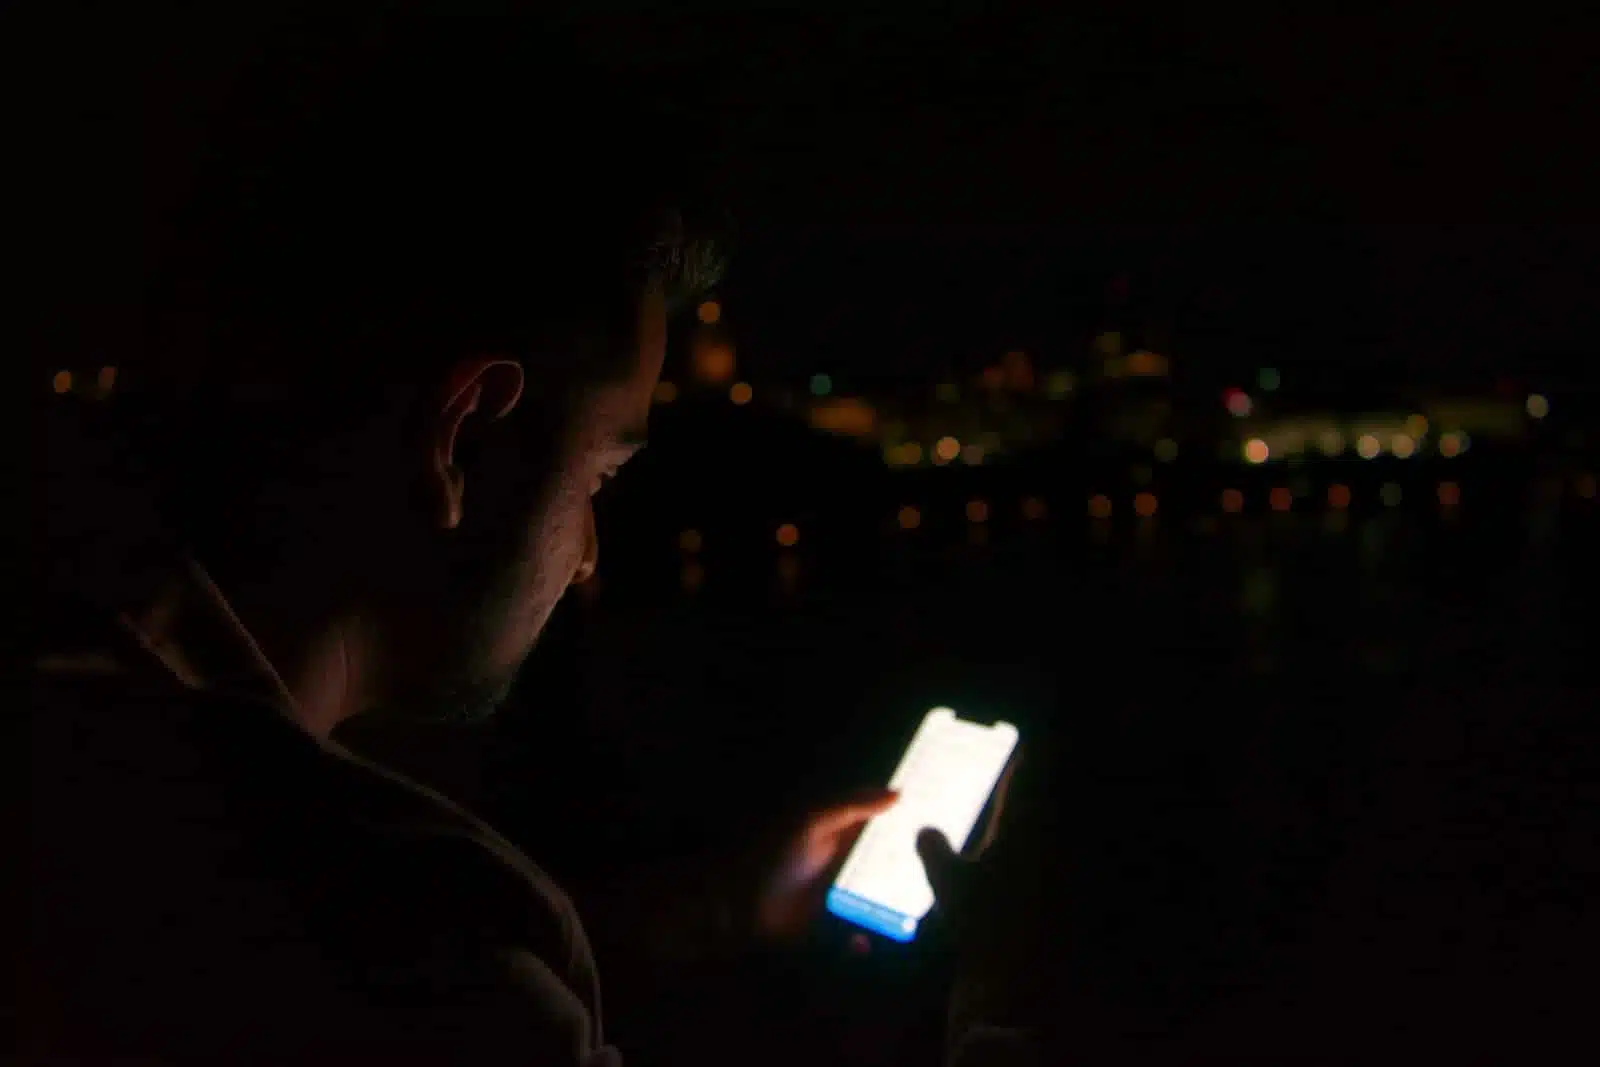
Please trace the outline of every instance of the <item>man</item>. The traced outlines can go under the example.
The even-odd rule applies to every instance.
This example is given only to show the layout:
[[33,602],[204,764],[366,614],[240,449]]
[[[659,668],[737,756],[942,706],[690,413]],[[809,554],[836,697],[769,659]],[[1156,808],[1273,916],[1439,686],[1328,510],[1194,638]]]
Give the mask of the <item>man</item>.
[[[298,23],[229,95],[152,290],[150,328],[108,402],[62,400],[31,447],[48,465],[28,513],[47,552],[38,557],[35,668],[8,687],[7,841],[11,843],[3,1025],[7,1062],[294,1062],[610,1064],[591,952],[568,899],[514,846],[451,802],[341,748],[329,734],[364,710],[478,718],[499,702],[563,592],[598,564],[592,500],[640,448],[672,310],[716,278],[717,256],[656,193],[687,169],[666,153],[680,136],[620,86],[578,65],[543,28],[457,13],[443,19],[355,19],[326,31]],[[793,926],[855,829],[893,799],[883,793],[813,819],[743,916],[772,930]],[[934,880],[950,885],[947,849]]]

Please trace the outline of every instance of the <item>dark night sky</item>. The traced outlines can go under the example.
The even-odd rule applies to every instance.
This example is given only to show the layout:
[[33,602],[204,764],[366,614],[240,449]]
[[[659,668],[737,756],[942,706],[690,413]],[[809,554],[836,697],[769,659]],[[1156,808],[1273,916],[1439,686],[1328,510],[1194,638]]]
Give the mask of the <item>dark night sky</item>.
[[[912,373],[950,358],[985,357],[1006,346],[1061,344],[1083,322],[1113,271],[1131,270],[1137,291],[1211,359],[1400,360],[1420,374],[1455,365],[1496,365],[1591,351],[1600,323],[1595,301],[1594,88],[1579,24],[1527,8],[1354,16],[1260,8],[985,5],[928,12],[771,4],[729,12],[672,5],[652,14],[593,2],[580,5],[598,40],[628,62],[652,66],[662,88],[690,99],[725,142],[719,177],[740,222],[741,248],[727,303],[746,359],[793,371],[824,362],[874,375]],[[12,68],[33,91],[12,100],[49,100],[88,120],[23,124],[22,189],[78,190],[84,210],[45,220],[29,274],[42,292],[68,276],[115,293],[151,220],[135,208],[181,135],[127,134],[114,115],[130,101],[181,98],[183,54],[214,64],[225,53],[202,5],[168,24],[129,4],[46,35],[8,34],[34,62]]]

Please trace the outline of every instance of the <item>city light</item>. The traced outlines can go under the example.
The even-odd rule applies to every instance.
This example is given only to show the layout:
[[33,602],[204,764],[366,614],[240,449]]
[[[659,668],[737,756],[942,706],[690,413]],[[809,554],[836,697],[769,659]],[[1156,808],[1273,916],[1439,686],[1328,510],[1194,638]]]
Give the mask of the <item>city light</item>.
[[737,382],[729,389],[729,397],[733,404],[741,406],[748,404],[753,397],[753,389],[747,382]]
[[1335,457],[1341,454],[1346,446],[1343,434],[1334,429],[1329,429],[1322,432],[1319,438],[1319,447],[1324,454],[1329,457]]
[[1419,413],[1408,417],[1406,421],[1406,430],[1413,437],[1419,439],[1426,435],[1430,427],[1429,420],[1423,415]]
[[97,391],[103,396],[111,392],[115,386],[117,375],[117,368],[113,366],[105,366],[100,369],[97,379]]
[[73,382],[73,377],[71,372],[67,370],[61,370],[55,374],[52,380],[52,387],[55,394],[65,394],[71,391]]
[[1538,419],[1543,419],[1549,414],[1550,404],[1547,398],[1540,394],[1531,394],[1526,400],[1526,411],[1531,418]]
[[1446,481],[1440,483],[1437,490],[1438,499],[1441,506],[1448,508],[1452,508],[1458,505],[1460,501],[1460,490],[1458,484],[1454,482]]
[[713,325],[720,321],[722,311],[720,303],[715,300],[707,300],[700,304],[697,310],[697,316],[700,322],[709,325]]
[[989,516],[989,511],[987,503],[979,498],[967,502],[965,510],[968,521],[974,523],[981,523],[986,522]]
[[921,525],[921,512],[915,507],[908,505],[899,509],[897,520],[901,530],[915,530]]
[[1439,438],[1438,449],[1440,455],[1449,458],[1457,456],[1463,449],[1464,442],[1462,435],[1453,432],[1444,434]]
[[977,466],[983,463],[985,456],[985,450],[982,445],[975,443],[970,443],[962,447],[960,454],[963,462],[972,466]]
[[1139,517],[1147,519],[1153,517],[1158,509],[1158,499],[1154,494],[1147,492],[1139,492],[1134,499],[1134,511]]
[[1221,507],[1224,512],[1232,514],[1242,511],[1244,504],[1244,498],[1242,492],[1237,489],[1231,488],[1224,490],[1221,495]]
[[1292,494],[1289,488],[1280,486],[1272,489],[1269,495],[1269,505],[1273,511],[1286,512],[1292,508]]
[[1253,402],[1249,395],[1240,390],[1230,388],[1225,395],[1225,405],[1230,413],[1237,418],[1245,418],[1252,414],[1254,407]]
[[936,443],[934,449],[934,455],[935,461],[942,464],[947,463],[955,459],[959,453],[961,448],[960,442],[955,437],[947,436],[939,439]]
[[679,534],[678,543],[681,550],[687,553],[695,553],[701,550],[703,543],[703,538],[699,531],[694,529],[686,529]]
[[1350,506],[1352,495],[1348,486],[1341,484],[1333,484],[1328,491],[1328,502],[1330,507],[1336,510],[1344,510]]
[[1047,511],[1044,501],[1036,497],[1026,497],[1021,504],[1021,510],[1024,518],[1031,521],[1037,521],[1045,518]]
[[1091,518],[1098,520],[1108,519],[1112,512],[1112,503],[1108,496],[1097,494],[1088,499],[1088,512]]
[[1269,367],[1263,367],[1258,374],[1258,385],[1264,392],[1274,392],[1281,386],[1281,375],[1277,369]]
[[1364,434],[1358,438],[1356,446],[1357,452],[1360,457],[1368,460],[1376,458],[1381,450],[1381,445],[1377,437],[1371,434]]
[[831,377],[824,373],[817,373],[812,376],[809,383],[810,391],[814,396],[823,397],[827,396],[832,392],[833,384]]
[[659,405],[672,403],[677,399],[678,393],[677,386],[673,383],[665,380],[658,383],[653,392],[653,402]]
[[698,589],[703,583],[705,574],[704,567],[696,561],[691,561],[684,564],[680,571],[680,582],[686,591],[692,592]]
[[1178,456],[1178,444],[1170,438],[1162,438],[1156,442],[1153,448],[1153,452],[1157,460],[1163,462],[1173,462]]
[[1075,385],[1075,376],[1069,371],[1058,370],[1049,374],[1046,379],[1046,391],[1048,396],[1053,399],[1060,399],[1071,393]]
[[1589,473],[1584,473],[1575,480],[1575,491],[1579,497],[1591,500],[1595,499],[1597,490],[1596,477]]
[[787,548],[795,546],[799,539],[799,531],[793,523],[786,523],[779,526],[776,531],[775,538],[780,546]]
[[1403,459],[1408,458],[1414,454],[1416,447],[1415,442],[1411,436],[1404,434],[1398,434],[1392,437],[1390,445],[1392,454],[1397,458]]
[[1253,438],[1246,442],[1243,448],[1243,455],[1246,461],[1252,464],[1259,465],[1265,463],[1270,457],[1270,449],[1266,442],[1259,438]]

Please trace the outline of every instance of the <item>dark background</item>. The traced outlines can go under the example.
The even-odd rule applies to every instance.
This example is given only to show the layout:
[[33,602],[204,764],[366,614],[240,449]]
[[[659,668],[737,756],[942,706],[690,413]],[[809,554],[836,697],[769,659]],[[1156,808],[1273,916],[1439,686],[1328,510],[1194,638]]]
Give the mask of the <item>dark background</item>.
[[[809,806],[885,778],[916,719],[933,703],[1018,722],[1028,751],[1009,832],[1040,857],[1069,1016],[1088,1050],[1173,1038],[1240,1057],[1258,1045],[1295,1057],[1496,1059],[1554,1045],[1592,981],[1595,781],[1591,747],[1594,502],[1586,421],[1596,335],[1592,40],[1575,15],[1528,6],[1352,14],[1206,5],[730,8],[588,6],[579,13],[599,48],[654,77],[724,144],[715,176],[739,225],[739,258],[719,298],[749,374],[798,386],[820,369],[845,391],[908,397],[1014,350],[1076,350],[1102,325],[1116,291],[1164,329],[1198,394],[1247,379],[1267,363],[1356,407],[1431,391],[1547,390],[1561,425],[1516,447],[1474,449],[1454,511],[1435,500],[1443,460],[1334,462],[1311,469],[1314,500],[1336,481],[1355,491],[1348,515],[1315,506],[1274,515],[1259,504],[1274,480],[1199,463],[1164,473],[1157,519],[1084,517],[1088,495],[1130,496],[1123,464],[1059,441],[977,469],[889,471],[873,449],[816,435],[783,405],[694,398],[658,410],[651,447],[604,505],[601,580],[569,600],[500,721],[475,734],[374,726],[359,741],[472,801],[575,887],[637,860],[738,849]],[[111,364],[199,102],[255,23],[247,5],[56,5],[7,11],[14,266],[9,312],[23,390],[39,394],[53,369]],[[803,952],[809,1041],[770,1036],[801,1008],[726,1009],[721,1024],[744,1058],[883,1062],[926,1045],[933,952],[845,956],[831,927]],[[611,1029],[644,1060],[689,1055],[681,1001],[659,999],[601,928],[602,966],[619,974]],[[1238,484],[1252,502],[1240,516],[1217,513],[1218,487]],[[962,508],[977,496],[991,508],[979,537]],[[923,509],[919,531],[895,526],[903,504]],[[800,528],[793,552],[773,544],[780,522]],[[1404,488],[1398,507],[1378,503],[1386,481]],[[696,554],[677,547],[688,528],[705,535]]]

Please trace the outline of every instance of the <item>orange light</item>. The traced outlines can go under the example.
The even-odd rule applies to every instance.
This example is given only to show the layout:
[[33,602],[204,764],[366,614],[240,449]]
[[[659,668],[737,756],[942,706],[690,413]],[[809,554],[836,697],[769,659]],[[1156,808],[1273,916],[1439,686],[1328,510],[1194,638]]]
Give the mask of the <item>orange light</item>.
[[110,393],[114,388],[117,376],[117,368],[113,366],[105,366],[100,369],[97,378],[97,389],[102,394]]
[[1021,510],[1024,518],[1031,521],[1043,520],[1048,512],[1044,501],[1036,497],[1028,497],[1021,502]]
[[1156,514],[1158,507],[1158,500],[1154,494],[1147,492],[1139,492],[1134,499],[1134,509],[1136,514],[1143,518],[1150,518]]
[[1462,444],[1460,435],[1452,432],[1441,435],[1438,445],[1438,450],[1441,455],[1447,458],[1455,457],[1460,453]]
[[1091,497],[1088,502],[1088,512],[1091,517],[1098,520],[1108,519],[1112,512],[1112,503],[1108,496],[1098,494]]
[[1264,464],[1270,457],[1270,449],[1266,442],[1258,437],[1246,442],[1243,451],[1244,458],[1251,464]]
[[676,400],[678,394],[678,390],[675,384],[669,381],[661,381],[656,386],[653,392],[653,401],[657,404],[669,404]]
[[1452,508],[1458,505],[1460,501],[1460,492],[1459,485],[1454,482],[1446,481],[1439,484],[1437,492],[1440,505],[1446,508]]
[[692,561],[685,564],[680,571],[680,578],[683,588],[688,591],[693,591],[699,588],[703,582],[705,574],[703,566],[697,562]]
[[714,300],[707,300],[700,304],[697,313],[698,320],[705,324],[711,325],[720,321],[722,310],[719,302]]
[[72,373],[67,370],[61,370],[54,375],[52,382],[53,391],[57,394],[66,394],[72,389],[73,379]]
[[1337,510],[1342,510],[1349,507],[1352,497],[1350,488],[1342,484],[1336,484],[1329,487],[1328,494],[1328,502],[1331,507]]
[[736,359],[732,346],[722,341],[698,334],[691,344],[691,365],[694,376],[698,381],[708,384],[720,384],[728,381],[735,375]]
[[1242,511],[1244,504],[1244,498],[1241,491],[1231,488],[1223,491],[1221,495],[1221,506],[1224,512],[1235,513]]
[[797,528],[794,524],[786,523],[778,527],[776,534],[777,543],[784,547],[794,547],[798,542],[800,536]]
[[968,502],[965,509],[968,520],[973,523],[982,523],[987,521],[989,512],[987,503],[979,498]]
[[934,448],[934,455],[936,462],[947,463],[956,458],[961,448],[959,441],[955,437],[947,436],[938,440]]
[[1292,495],[1289,489],[1285,487],[1275,487],[1269,495],[1269,505],[1275,511],[1284,512],[1290,510],[1292,503]]
[[985,451],[982,445],[974,443],[970,443],[962,447],[960,454],[963,462],[972,466],[982,465],[985,455]]
[[753,397],[753,389],[748,383],[738,382],[731,387],[729,393],[730,400],[736,405],[742,406],[749,403]]
[[921,513],[917,508],[908,505],[902,507],[898,513],[897,520],[900,527],[904,530],[913,530],[919,527],[921,522]]
[[701,550],[703,543],[702,536],[698,530],[692,529],[686,529],[680,533],[678,540],[679,546],[682,551],[689,553],[694,553]]
[[1357,439],[1357,454],[1364,459],[1375,459],[1381,451],[1381,444],[1376,436],[1369,434],[1364,434]]
[[1005,371],[1003,367],[997,365],[986,368],[983,372],[981,380],[984,387],[993,390],[1001,389],[1005,383]]
[[1391,439],[1391,451],[1394,456],[1401,459],[1409,458],[1415,451],[1416,446],[1415,441],[1409,434],[1396,434]]

